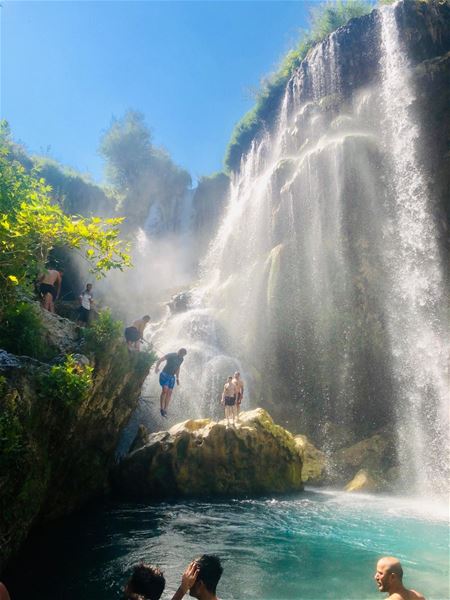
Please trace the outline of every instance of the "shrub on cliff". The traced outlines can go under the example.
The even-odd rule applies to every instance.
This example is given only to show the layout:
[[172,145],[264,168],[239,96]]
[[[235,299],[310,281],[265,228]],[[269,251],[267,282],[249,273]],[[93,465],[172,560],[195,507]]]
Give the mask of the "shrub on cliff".
[[68,407],[76,407],[86,398],[92,385],[93,381],[92,376],[93,372],[93,368],[88,365],[84,365],[75,360],[74,355],[67,355],[63,363],[52,366],[49,373],[42,376],[40,393]]
[[27,302],[21,302],[7,306],[3,314],[0,332],[0,347],[11,353],[18,355],[24,355],[41,360],[45,360],[53,356],[52,351],[45,342],[41,321],[36,306]]
[[109,309],[105,309],[100,312],[90,327],[84,330],[85,349],[88,353],[92,353],[98,357],[103,357],[119,338],[122,334],[123,326],[122,322],[113,318]]
[[227,171],[236,171],[239,167],[241,158],[250,148],[252,140],[274,121],[279,107],[282,94],[288,80],[312,47],[338,28],[344,25],[352,18],[359,17],[370,12],[373,8],[373,4],[365,0],[339,0],[335,2],[324,2],[313,8],[310,14],[310,26],[309,31],[303,31],[297,46],[284,57],[277,71],[263,80],[260,90],[257,95],[255,105],[236,125],[232,133],[226,152],[224,161]]

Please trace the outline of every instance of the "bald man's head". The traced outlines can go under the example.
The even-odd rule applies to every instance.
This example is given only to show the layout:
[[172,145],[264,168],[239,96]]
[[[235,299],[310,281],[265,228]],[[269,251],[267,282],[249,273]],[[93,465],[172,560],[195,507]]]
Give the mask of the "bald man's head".
[[400,561],[394,557],[388,556],[380,559],[377,563],[376,572],[374,576],[379,590],[381,592],[393,592],[398,585],[402,585],[403,571]]

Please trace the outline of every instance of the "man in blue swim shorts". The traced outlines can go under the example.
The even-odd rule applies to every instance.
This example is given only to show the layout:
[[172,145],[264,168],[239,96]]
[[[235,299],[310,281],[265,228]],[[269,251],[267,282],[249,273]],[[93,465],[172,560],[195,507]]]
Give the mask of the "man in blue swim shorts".
[[180,385],[179,376],[179,370],[184,358],[187,353],[186,349],[182,348],[176,353],[169,353],[160,358],[156,364],[155,369],[155,373],[159,373],[159,367],[162,362],[166,361],[166,363],[161,373],[160,372],[159,382],[162,388],[160,399],[160,412],[161,416],[167,417],[167,410],[176,381],[177,385]]

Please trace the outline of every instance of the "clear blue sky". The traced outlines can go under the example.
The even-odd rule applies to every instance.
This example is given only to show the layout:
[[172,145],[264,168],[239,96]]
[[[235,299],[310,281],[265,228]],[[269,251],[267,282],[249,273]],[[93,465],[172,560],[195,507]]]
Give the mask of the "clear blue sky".
[[15,140],[23,142],[31,153],[46,154],[69,166],[91,174],[97,181],[103,177],[103,162],[97,151],[101,132],[108,128],[113,115],[120,118],[129,107],[143,112],[154,136],[154,143],[167,149],[177,164],[187,169],[194,178],[220,169],[227,144],[234,125],[253,104],[250,91],[258,86],[261,77],[270,72],[298,37],[299,28],[305,27],[310,4],[305,1],[205,1],[67,2],[62,0],[53,2],[31,1],[6,1],[1,10],[1,117],[9,120]]

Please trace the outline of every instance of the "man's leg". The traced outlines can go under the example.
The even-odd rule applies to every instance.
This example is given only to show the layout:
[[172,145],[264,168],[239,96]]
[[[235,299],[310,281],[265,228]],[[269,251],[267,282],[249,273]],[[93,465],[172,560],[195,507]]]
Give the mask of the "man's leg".
[[169,388],[167,386],[163,386],[162,389],[160,397],[160,411],[162,416],[164,416],[165,408],[165,400],[167,392]]
[[166,412],[170,401],[173,390],[171,388],[167,387],[167,390],[164,401],[164,411]]

